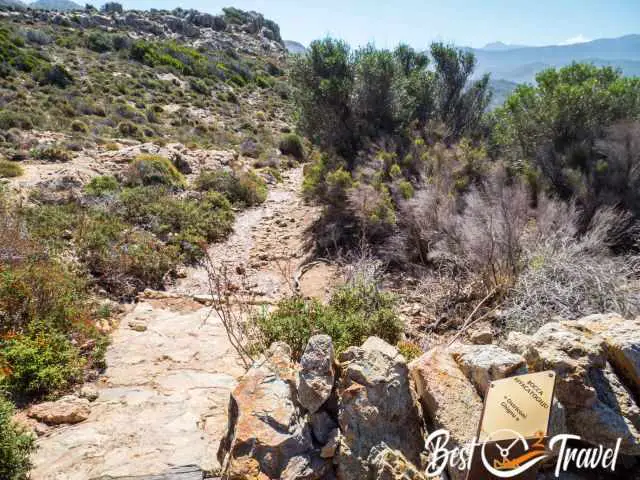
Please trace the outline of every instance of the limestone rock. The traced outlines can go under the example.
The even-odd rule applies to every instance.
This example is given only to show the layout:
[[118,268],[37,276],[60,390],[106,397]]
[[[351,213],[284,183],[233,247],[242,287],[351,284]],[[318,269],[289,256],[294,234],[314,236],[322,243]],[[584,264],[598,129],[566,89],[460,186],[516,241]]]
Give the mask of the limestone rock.
[[[450,352],[443,348],[434,348],[412,362],[409,367],[424,409],[425,415],[436,429],[447,429],[450,434],[450,443],[452,447],[461,447],[466,442],[475,437],[477,428],[482,414],[482,402],[478,394],[463,372],[458,366]],[[448,471],[454,479],[464,478],[465,472],[453,468]]]
[[418,480],[427,480],[426,475],[419,469],[405,458],[403,454],[399,451],[391,449],[385,445],[381,447],[373,450],[370,460],[371,469],[374,474],[370,477],[379,480],[403,480],[407,479]]
[[626,320],[616,314],[594,315],[582,318],[578,323],[584,326],[594,333],[598,334],[604,339],[608,360],[624,378],[636,395],[640,397],[640,318],[635,320]]
[[331,463],[315,454],[308,455],[301,455],[292,458],[288,463],[280,478],[282,480],[323,480],[331,478],[332,470]]
[[28,416],[48,425],[71,424],[79,423],[87,419],[91,412],[89,400],[72,395],[67,395],[56,401],[50,402],[46,402],[32,406],[28,411]]
[[98,391],[95,385],[87,384],[81,387],[78,393],[79,398],[84,398],[92,402],[96,400],[99,395]]
[[330,458],[334,457],[339,446],[340,442],[340,432],[338,428],[334,428],[328,435],[326,444],[321,448],[320,455],[323,458]]
[[368,460],[373,448],[384,444],[399,451],[414,464],[420,464],[420,455],[424,448],[423,425],[420,408],[409,380],[408,369],[404,357],[392,346],[377,338],[370,338],[360,347],[351,347],[341,354],[340,359],[342,372],[338,390],[339,404],[338,421],[342,435],[342,439],[336,462],[338,478],[369,478],[370,466]]
[[[640,455],[640,411],[632,390],[636,385],[633,380],[634,350],[640,347],[640,342],[634,341],[637,337],[632,327],[639,328],[640,322],[624,320],[614,315],[590,316],[577,321],[562,321],[546,324],[530,337],[517,335],[507,341],[511,349],[521,349],[530,369],[536,371],[554,369],[557,374],[556,397],[566,409],[567,432],[580,435],[584,441],[609,448],[614,447],[618,438],[622,439],[620,453],[628,455]],[[618,370],[624,374],[620,378],[617,374]]]
[[337,426],[337,424],[328,412],[321,410],[311,415],[311,419],[310,419],[313,435],[317,442],[321,444],[327,443],[330,434]]
[[298,390],[298,397],[301,404],[311,413],[315,413],[329,397],[332,391],[335,377],[334,366],[334,351],[331,339],[328,335],[316,335],[310,338],[301,359],[300,363],[301,367],[299,375]]
[[[290,350],[285,344],[274,344],[269,351],[266,359],[255,363],[241,379],[231,396],[229,408],[229,423],[226,437],[221,441],[218,458],[223,467],[229,464],[229,472],[237,470],[237,460],[243,457],[251,457],[258,462],[260,471],[269,478],[280,478],[291,458],[310,452],[312,448],[312,442],[310,429],[297,402],[293,380],[295,368],[290,360]],[[256,478],[237,475],[232,478]],[[250,460],[243,460],[244,467]]]
[[456,347],[452,350],[454,358],[463,372],[473,383],[480,395],[485,396],[491,382],[511,376],[527,373],[527,368],[525,360],[521,355],[514,354],[494,345],[465,345]]
[[470,339],[473,344],[480,345],[484,345],[491,344],[493,341],[494,335],[492,331],[487,329],[477,331],[470,333]]

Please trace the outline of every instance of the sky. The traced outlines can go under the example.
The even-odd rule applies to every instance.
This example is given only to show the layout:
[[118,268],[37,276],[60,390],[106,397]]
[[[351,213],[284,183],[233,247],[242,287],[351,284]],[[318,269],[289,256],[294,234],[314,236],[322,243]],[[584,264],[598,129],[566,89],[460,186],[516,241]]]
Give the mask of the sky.
[[640,33],[640,0],[403,0],[390,1],[360,0],[324,0],[311,3],[307,0],[123,0],[122,4],[129,9],[172,9],[179,6],[216,14],[225,6],[233,6],[246,10],[255,10],[274,20],[280,25],[283,38],[307,45],[313,40],[329,35],[343,39],[353,46],[375,43],[379,47],[391,47],[403,42],[420,49],[435,40],[463,46],[481,47],[493,41],[523,45],[551,45],[577,43],[599,38],[610,38],[632,33]]

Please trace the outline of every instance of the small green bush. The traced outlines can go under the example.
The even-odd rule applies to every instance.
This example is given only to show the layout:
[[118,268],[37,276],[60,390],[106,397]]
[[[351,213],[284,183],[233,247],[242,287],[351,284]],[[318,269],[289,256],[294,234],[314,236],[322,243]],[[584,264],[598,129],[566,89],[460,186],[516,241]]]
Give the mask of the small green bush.
[[31,465],[29,458],[30,454],[35,451],[35,438],[30,434],[26,432],[18,425],[13,420],[14,409],[11,403],[0,395],[0,478],[7,480],[26,480]]
[[92,32],[89,36],[87,40],[87,44],[88,48],[99,53],[103,53],[112,50],[114,47],[113,41],[111,36],[106,34],[102,32]]
[[139,127],[130,121],[123,121],[118,124],[117,129],[120,134],[126,137],[134,138],[138,138],[142,135]]
[[0,130],[6,131],[12,128],[16,128],[24,130],[30,130],[34,127],[32,120],[28,115],[24,113],[7,110],[2,110],[4,111],[0,111]]
[[61,88],[65,88],[70,85],[73,84],[74,80],[72,76],[64,66],[59,64],[55,64],[53,65],[48,65],[44,66],[34,73],[34,79],[41,85],[53,85]]
[[88,126],[84,122],[77,120],[76,120],[71,123],[71,130],[75,132],[82,133],[87,133],[89,130]]
[[176,168],[169,159],[156,155],[143,154],[134,159],[126,173],[126,184],[129,186],[138,186],[161,185],[183,188],[186,184],[185,178]]
[[266,199],[267,195],[267,190],[266,183],[253,171],[237,173],[221,169],[217,170],[203,170],[195,180],[196,189],[203,191],[213,191],[221,193],[233,203],[247,206],[251,206],[263,203]]
[[395,298],[392,294],[380,292],[375,286],[360,281],[350,285],[344,286],[337,290],[327,306],[315,300],[308,301],[298,297],[282,300],[273,313],[258,318],[257,322],[265,347],[276,341],[283,341],[290,345],[295,358],[300,358],[311,335],[322,333],[331,336],[337,352],[342,351],[350,346],[359,345],[370,336],[377,336],[394,345],[399,341],[403,326],[394,310]]
[[24,172],[23,168],[17,163],[4,160],[0,160],[0,178],[9,178],[21,176]]
[[279,149],[283,155],[291,155],[297,159],[301,161],[304,157],[304,149],[301,138],[297,135],[292,133],[281,138],[279,145]]
[[109,175],[93,177],[91,180],[84,188],[85,193],[90,196],[97,197],[102,197],[114,194],[120,189],[120,185],[117,179],[113,176]]
[[161,188],[155,187],[138,187],[124,190],[121,195],[122,214],[127,221],[153,232],[157,236],[180,250],[183,261],[192,262],[202,258],[204,244],[224,238],[231,232],[234,218],[229,201],[222,195],[216,192],[208,192],[199,198],[177,198]]
[[78,349],[74,347],[65,335],[55,330],[39,330],[25,335],[19,335],[8,340],[0,341],[2,345],[0,360],[5,366],[9,374],[0,378],[0,388],[10,391],[14,397],[22,399],[36,397],[62,391],[81,379],[84,361],[79,355]]
[[63,148],[55,146],[48,146],[43,148],[35,149],[32,152],[32,156],[37,159],[42,160],[53,162],[67,162],[71,160],[71,156],[69,152]]

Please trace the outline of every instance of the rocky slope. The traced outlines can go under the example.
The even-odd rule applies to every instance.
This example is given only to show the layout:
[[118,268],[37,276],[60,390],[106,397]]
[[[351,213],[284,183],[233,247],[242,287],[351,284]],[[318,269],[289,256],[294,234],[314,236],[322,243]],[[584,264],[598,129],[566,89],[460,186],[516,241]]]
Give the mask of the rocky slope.
[[[475,437],[482,410],[482,402],[491,381],[522,373],[553,370],[557,373],[557,400],[552,410],[551,434],[570,433],[579,435],[589,444],[615,447],[617,439],[621,438],[621,459],[616,472],[582,471],[560,478],[640,478],[640,420],[638,402],[640,362],[640,319],[626,320],[613,314],[547,324],[531,336],[512,334],[502,346],[463,344],[435,348],[408,364],[395,348],[374,337],[369,338],[362,346],[350,348],[335,359],[329,337],[317,336],[311,338],[299,365],[292,362],[287,345],[277,344],[241,378],[230,399],[230,423],[218,454],[229,479],[340,479],[373,478],[377,479],[426,478],[424,469],[430,459],[425,447],[425,434],[441,428],[450,431],[452,446],[462,446]],[[467,472],[448,467],[449,478],[464,479]],[[540,479],[549,474],[542,470]]]

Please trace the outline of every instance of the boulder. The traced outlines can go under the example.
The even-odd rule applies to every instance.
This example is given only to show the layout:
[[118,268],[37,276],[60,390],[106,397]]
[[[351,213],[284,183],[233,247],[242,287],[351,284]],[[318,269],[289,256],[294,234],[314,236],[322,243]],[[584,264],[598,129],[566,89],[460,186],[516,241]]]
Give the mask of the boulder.
[[328,434],[326,444],[321,448],[320,455],[323,458],[333,458],[336,453],[340,443],[340,431],[337,427]]
[[[467,442],[475,438],[482,413],[483,405],[480,397],[473,386],[455,361],[450,351],[440,347],[436,347],[412,362],[409,366],[419,396],[421,400],[427,422],[437,429],[445,429],[451,434],[448,448],[461,447]],[[455,468],[450,468],[449,472],[452,478],[456,480],[464,478],[465,472]]]
[[527,361],[530,370],[539,371],[553,369],[557,374],[556,397],[566,409],[566,421],[568,433],[580,435],[584,441],[607,448],[614,448],[618,438],[622,439],[620,453],[628,455],[640,455],[640,412],[633,389],[638,385],[633,381],[634,361],[634,352],[640,349],[640,343],[635,333],[640,327],[640,321],[626,321],[615,315],[589,316],[576,321],[560,321],[543,325],[533,336],[510,335],[507,344],[511,350],[519,350]]
[[290,357],[291,351],[286,345],[279,343],[272,346],[265,358],[255,363],[240,380],[230,398],[228,431],[220,445],[218,459],[231,478],[241,479],[260,478],[242,473],[254,471],[257,462],[260,472],[268,478],[280,478],[291,459],[297,456],[307,454],[312,450],[312,440],[309,426],[306,422],[301,408],[296,399],[295,385],[296,369]]
[[[380,448],[373,449],[370,459],[371,470],[373,474],[370,478],[378,480],[403,480],[407,479],[418,480],[427,480],[427,476],[423,472],[410,462],[406,458],[400,451],[392,449],[384,445]],[[433,477],[429,477],[433,480]]]
[[46,402],[32,406],[28,411],[28,416],[48,425],[71,424],[79,423],[87,419],[91,413],[91,409],[89,400],[72,395],[62,397],[58,401]]
[[576,323],[589,329],[592,333],[600,335],[604,340],[608,360],[622,377],[636,396],[640,398],[640,319],[632,320],[626,320],[616,314],[594,315],[583,318]]
[[338,396],[339,400],[338,421],[342,437],[338,454],[334,460],[337,465],[337,476],[341,479],[369,478],[370,470],[369,458],[373,448],[385,445],[402,453],[411,462],[419,466],[421,459],[420,454],[425,449],[423,425],[420,408],[408,376],[408,368],[404,358],[395,348],[378,338],[372,337],[360,347],[351,347],[340,355],[341,376],[339,381]]
[[310,338],[301,359],[298,386],[298,397],[301,405],[313,414],[322,406],[329,397],[333,389],[335,376],[334,365],[334,351],[331,339],[328,335],[316,335]]
[[329,439],[329,435],[337,426],[337,424],[328,412],[324,411],[319,411],[313,414],[312,414],[310,419],[313,435],[317,442],[324,445]]
[[332,464],[327,460],[314,453],[310,455],[302,455],[292,458],[288,463],[280,478],[282,480],[326,480],[333,477]]
[[525,360],[521,355],[511,353],[504,349],[494,345],[462,345],[453,347],[452,352],[454,358],[463,372],[475,386],[479,394],[484,398],[491,382],[511,376],[527,373],[527,368]]

